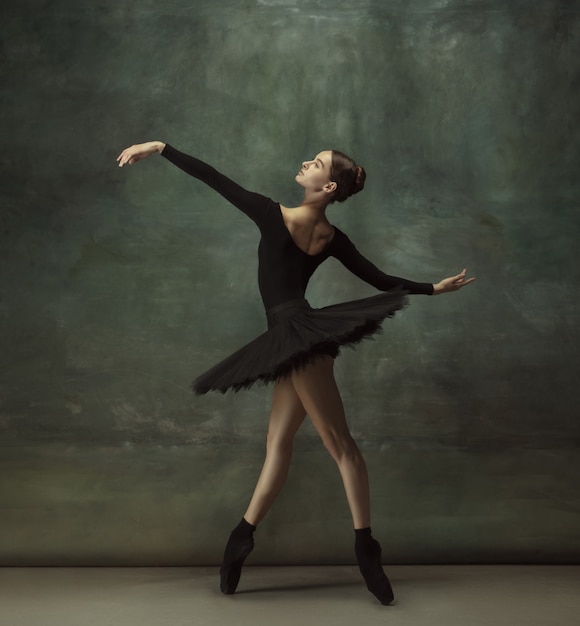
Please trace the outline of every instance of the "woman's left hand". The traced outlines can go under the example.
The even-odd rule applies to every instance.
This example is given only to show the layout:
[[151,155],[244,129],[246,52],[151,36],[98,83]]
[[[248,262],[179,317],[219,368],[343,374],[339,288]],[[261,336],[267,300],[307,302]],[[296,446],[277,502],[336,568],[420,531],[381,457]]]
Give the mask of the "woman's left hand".
[[132,164],[155,153],[161,153],[166,145],[162,142],[158,141],[152,141],[140,144],[135,144],[123,150],[119,156],[117,157],[118,167],[122,167],[126,164],[132,165]]
[[438,283],[434,285],[433,295],[436,295],[449,292],[456,291],[474,281],[475,277],[470,278],[466,280],[465,278],[467,271],[465,268],[462,272],[455,276],[443,279]]

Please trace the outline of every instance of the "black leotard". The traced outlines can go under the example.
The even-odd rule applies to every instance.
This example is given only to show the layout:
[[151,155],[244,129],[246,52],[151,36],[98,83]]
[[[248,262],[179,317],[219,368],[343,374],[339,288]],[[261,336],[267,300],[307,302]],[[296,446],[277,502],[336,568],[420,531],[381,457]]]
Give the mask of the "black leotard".
[[253,220],[262,232],[258,251],[259,265],[258,276],[259,288],[264,305],[267,310],[282,303],[304,297],[308,281],[318,266],[330,256],[337,258],[345,267],[358,277],[382,291],[386,291],[400,286],[411,294],[433,294],[432,283],[420,283],[385,274],[361,254],[347,236],[335,226],[335,235],[322,251],[315,255],[310,255],[298,247],[285,225],[279,204],[260,194],[248,191],[201,160],[181,152],[166,143],[161,155],[192,176],[207,184]]

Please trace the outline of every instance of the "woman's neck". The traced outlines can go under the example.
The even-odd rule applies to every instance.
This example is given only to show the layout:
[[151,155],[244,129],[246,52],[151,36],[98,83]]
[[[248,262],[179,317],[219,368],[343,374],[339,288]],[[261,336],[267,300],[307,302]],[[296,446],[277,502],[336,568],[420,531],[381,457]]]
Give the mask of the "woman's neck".
[[299,209],[306,214],[313,216],[324,217],[325,215],[325,211],[328,205],[327,194],[322,195],[319,193],[310,193],[306,192],[300,205],[295,208]]

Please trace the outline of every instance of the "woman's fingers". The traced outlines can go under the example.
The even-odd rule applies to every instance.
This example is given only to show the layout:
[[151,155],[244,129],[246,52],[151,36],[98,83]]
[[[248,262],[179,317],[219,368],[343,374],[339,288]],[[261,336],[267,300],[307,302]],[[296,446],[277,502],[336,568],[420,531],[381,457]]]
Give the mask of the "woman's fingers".
[[465,268],[464,270],[455,276],[449,278],[444,281],[450,286],[456,289],[458,289],[474,281],[475,277],[465,280],[465,278],[467,271]]
[[123,150],[117,158],[120,168],[127,164],[131,165],[137,161],[141,158],[142,146],[138,145],[133,145]]
[[464,269],[458,274],[448,279],[449,280],[457,281],[458,282],[463,281],[466,275],[467,271],[468,270]]
[[445,293],[458,290],[462,287],[471,283],[475,280],[474,276],[466,280],[465,278],[467,271],[465,268],[463,271],[456,275],[441,280],[434,288],[434,294]]
[[159,142],[150,142],[146,143],[133,145],[123,150],[117,159],[120,168],[128,163],[130,165],[156,152]]
[[123,167],[127,163],[131,165],[137,160],[135,156],[138,151],[137,146],[132,146],[125,149],[121,153],[117,158],[118,164],[119,162],[119,167]]
[[119,165],[119,167],[121,167],[125,164],[126,160],[126,155],[127,149],[126,149],[122,151],[116,159]]

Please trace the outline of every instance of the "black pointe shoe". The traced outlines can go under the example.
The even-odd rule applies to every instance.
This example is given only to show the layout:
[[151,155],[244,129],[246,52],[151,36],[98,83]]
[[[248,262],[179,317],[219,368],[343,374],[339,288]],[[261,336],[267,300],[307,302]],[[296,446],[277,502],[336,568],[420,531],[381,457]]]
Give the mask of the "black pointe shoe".
[[220,568],[220,589],[225,594],[234,594],[238,585],[240,579],[242,566],[245,560],[254,548],[254,541],[251,537],[242,541],[234,541],[230,540],[227,544],[223,562]]
[[394,595],[389,580],[383,570],[381,562],[381,548],[379,543],[375,540],[371,538],[371,542],[363,547],[357,548],[356,552],[359,569],[366,583],[368,590],[378,599],[381,604],[386,605],[390,604],[394,599]]

